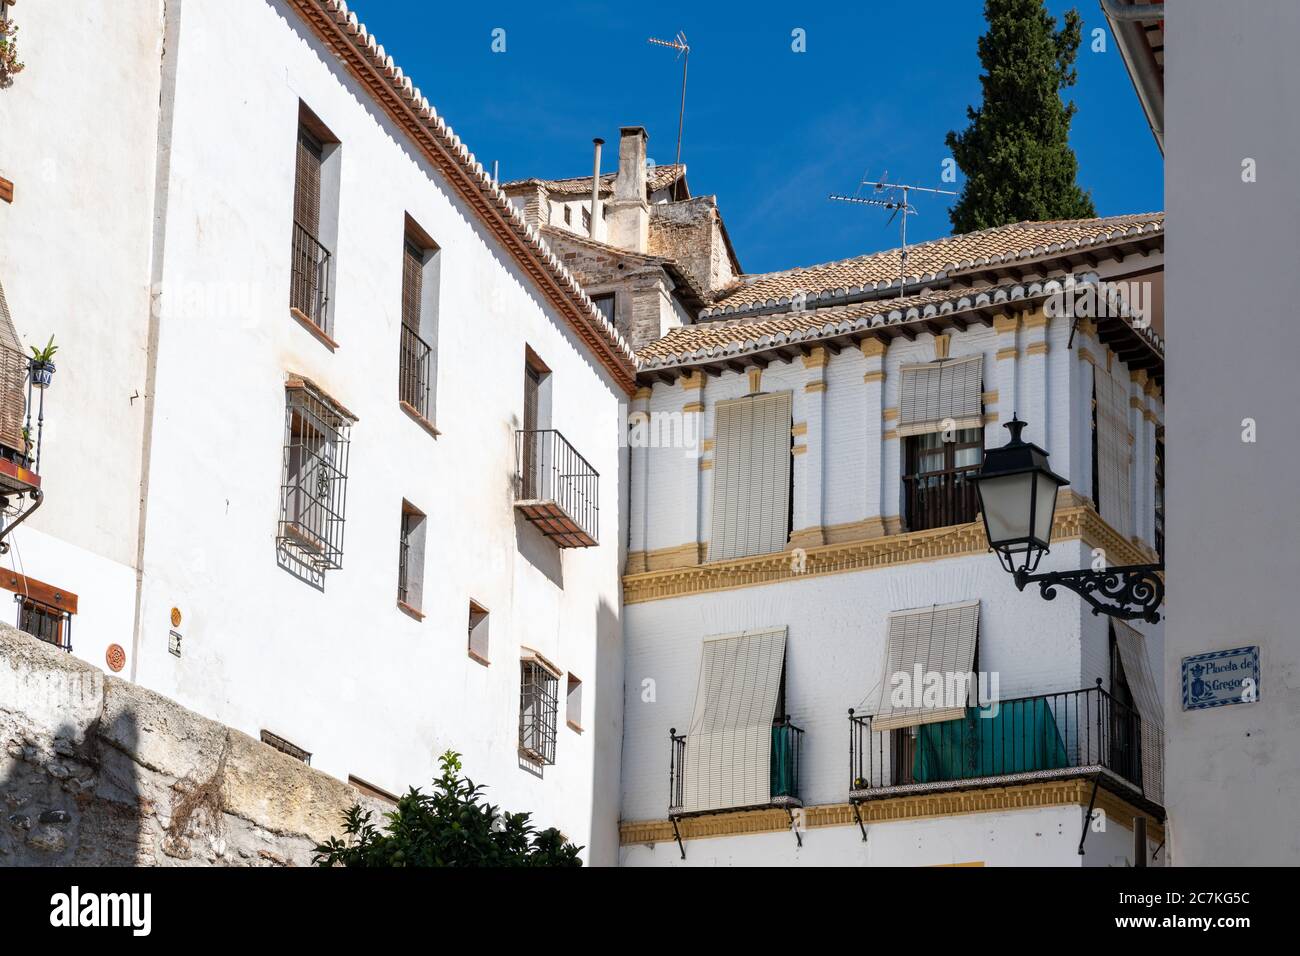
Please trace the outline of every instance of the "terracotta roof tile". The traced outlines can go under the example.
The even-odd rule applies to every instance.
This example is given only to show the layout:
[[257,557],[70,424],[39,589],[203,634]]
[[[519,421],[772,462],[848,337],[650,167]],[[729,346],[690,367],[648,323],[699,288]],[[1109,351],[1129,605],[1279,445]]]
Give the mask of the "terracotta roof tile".
[[[540,183],[551,193],[558,195],[590,196],[592,185],[592,176],[581,177],[551,180],[533,178],[508,182],[502,185],[502,189],[508,192],[533,183]],[[685,164],[656,165],[647,171],[647,192],[652,193],[668,187],[685,175],[686,168]],[[615,177],[615,173],[601,175],[601,195],[612,194]]]
[[[1029,260],[1071,249],[1099,246],[1140,235],[1162,233],[1163,213],[1158,212],[1091,219],[1023,222],[918,244],[908,248],[908,280],[917,280],[1019,260]],[[715,304],[702,315],[714,315],[770,307],[798,293],[820,294],[897,286],[899,275],[899,249],[891,249],[858,257],[779,272],[744,276],[738,283],[715,296]]]

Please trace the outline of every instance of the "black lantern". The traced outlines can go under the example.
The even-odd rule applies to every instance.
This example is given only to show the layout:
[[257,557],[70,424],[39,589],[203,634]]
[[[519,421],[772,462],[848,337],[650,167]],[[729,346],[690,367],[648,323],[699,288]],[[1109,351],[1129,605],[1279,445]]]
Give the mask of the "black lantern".
[[1069,482],[1049,469],[1046,451],[1020,438],[1026,423],[1015,417],[1007,426],[1012,439],[1002,448],[988,450],[975,481],[988,542],[1021,591],[1030,583],[1038,583],[1044,600],[1054,599],[1058,585],[1077,593],[1092,606],[1093,612],[1125,619],[1141,618],[1153,624],[1160,619],[1157,609],[1164,600],[1163,564],[1092,568],[1080,570],[1034,574],[1043,555],[1048,552],[1058,489]]
[[1033,573],[1049,547],[1058,488],[1069,483],[1047,467],[1048,452],[1020,438],[1026,423],[1014,417],[1005,427],[1011,432],[1011,440],[1003,447],[987,451],[981,468],[975,480],[988,541],[1009,573]]

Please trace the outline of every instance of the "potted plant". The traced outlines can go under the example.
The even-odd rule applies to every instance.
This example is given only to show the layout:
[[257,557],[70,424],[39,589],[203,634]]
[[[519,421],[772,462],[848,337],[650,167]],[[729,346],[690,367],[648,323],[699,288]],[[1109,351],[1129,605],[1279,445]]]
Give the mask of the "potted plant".
[[0,17],[0,90],[12,86],[12,78],[24,69],[24,65],[18,58],[18,53],[16,43],[17,26],[9,19]]
[[45,388],[50,385],[55,368],[52,358],[57,352],[59,347],[55,343],[53,334],[44,348],[31,347],[32,356],[30,364],[32,383],[36,388]]

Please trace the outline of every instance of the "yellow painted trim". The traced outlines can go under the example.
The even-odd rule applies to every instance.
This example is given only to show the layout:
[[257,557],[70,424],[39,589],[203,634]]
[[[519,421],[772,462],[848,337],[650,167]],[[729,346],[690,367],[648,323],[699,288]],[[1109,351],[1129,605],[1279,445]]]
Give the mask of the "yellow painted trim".
[[681,384],[683,390],[702,390],[705,383],[705,376],[703,372],[696,370],[686,374],[682,377]]
[[791,448],[791,453],[796,456],[805,454],[809,448],[805,445],[796,445]]
[[887,408],[882,410],[882,420],[887,421],[894,421],[898,419],[899,415],[899,408]]
[[885,374],[883,370],[875,370],[866,372],[864,375],[863,381],[868,383],[873,382],[879,382],[885,380]]
[[702,440],[701,445],[701,450],[706,453],[715,449],[715,439],[711,438],[707,438]]
[[675,568],[696,566],[704,562],[707,552],[707,543],[689,543],[679,546],[648,551],[629,552],[627,562],[629,574],[660,571]]
[[816,526],[793,531],[789,537],[789,544],[791,548],[807,548],[823,546],[826,542],[825,528]]
[[713,460],[709,459],[700,459],[699,466],[699,471],[705,471],[712,470],[714,466]]
[[808,426],[806,422],[794,424],[791,429],[791,435],[795,437],[806,435],[808,431]]
[[1046,354],[1050,348],[1045,340],[1028,344],[1025,349],[1026,356],[1033,355]]
[[1018,350],[1014,347],[1009,347],[998,350],[996,354],[996,359],[1001,360],[1011,358],[1015,358],[1018,354]]
[[705,408],[704,403],[696,401],[684,404],[681,410],[685,413],[703,412]]
[[817,380],[806,383],[805,388],[805,392],[811,393],[822,392],[826,391],[826,382],[823,380]]
[[1144,369],[1137,369],[1130,372],[1131,381],[1137,384],[1141,388],[1145,387],[1149,377],[1148,372]]
[[984,404],[996,404],[999,399],[999,394],[998,390],[992,390],[982,393],[981,399]]
[[651,397],[653,390],[651,387],[643,386],[638,388],[634,394],[634,399],[639,400],[646,400]]
[[897,430],[891,429],[883,432],[881,438],[886,441],[899,438]]
[[991,412],[984,414],[984,425],[996,424],[999,420],[999,412]]
[[811,349],[810,354],[803,356],[803,364],[805,368],[823,368],[828,364],[829,354],[825,347],[818,346]]
[[993,327],[998,334],[1013,332],[1019,327],[1020,321],[1019,315],[1000,315],[993,318]]
[[751,367],[748,371],[749,392],[752,394],[760,391],[763,369],[759,367]]
[[[802,573],[792,573],[787,552],[777,552],[703,565],[624,575],[623,581],[625,605],[690,595],[787,582],[799,578],[898,566],[977,554],[987,554],[988,548],[982,521],[916,532],[899,532],[896,515],[837,527],[861,530],[862,535],[845,541],[832,529],[827,529],[827,539],[837,542],[809,551]],[[1052,534],[1053,541],[1082,540],[1087,546],[1103,548],[1110,561],[1116,564],[1143,564],[1151,557],[1104,521],[1092,506],[1074,503],[1083,499],[1063,498],[1057,509]],[[869,534],[876,520],[885,522],[886,535]]]
[[886,343],[875,337],[863,339],[859,344],[860,351],[867,358],[873,357],[882,356],[888,351]]
[[1046,327],[1049,323],[1050,317],[1042,309],[1037,309],[1024,316],[1022,320],[1024,328],[1028,329]]
[[1145,402],[1140,398],[1136,396],[1130,396],[1130,408],[1142,410],[1145,409]]
[[1095,369],[1098,364],[1094,355],[1086,348],[1081,347],[1077,350],[1080,360],[1085,361],[1093,365]]
[[1143,416],[1146,421],[1158,426],[1161,424],[1159,417],[1154,412],[1149,409],[1144,409]]
[[949,356],[949,351],[951,340],[951,334],[935,334],[933,338],[936,361],[946,360]]
[[1076,334],[1080,334],[1095,337],[1097,329],[1095,322],[1091,319],[1085,318],[1078,318],[1075,324]]
[[[1091,779],[1070,779],[882,798],[863,803],[857,808],[863,825],[950,817],[981,813],[1063,806],[1088,806],[1093,790]],[[769,808],[682,818],[677,823],[683,840],[715,838],[784,831],[790,829],[790,819],[784,809]],[[1149,840],[1164,842],[1164,825],[1107,788],[1097,788],[1095,805],[1104,811],[1107,821],[1131,829],[1134,816],[1146,817]],[[676,840],[671,820],[621,821],[619,842],[623,845],[666,843]],[[847,803],[806,806],[802,813],[805,829],[858,826],[853,806]]]

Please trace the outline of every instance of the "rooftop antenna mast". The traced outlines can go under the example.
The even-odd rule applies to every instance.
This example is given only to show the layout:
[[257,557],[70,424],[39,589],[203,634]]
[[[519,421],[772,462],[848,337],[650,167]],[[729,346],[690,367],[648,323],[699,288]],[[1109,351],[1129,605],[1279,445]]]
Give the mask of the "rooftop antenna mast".
[[[869,197],[832,194],[828,198],[837,201],[874,206],[892,210],[887,225],[901,212],[900,221],[900,271],[899,298],[904,298],[904,288],[907,271],[907,218],[918,213],[909,200],[909,193],[914,192],[939,195],[957,196],[957,192],[913,185],[863,179],[859,185],[859,193],[864,185],[873,188],[873,194]],[[883,178],[889,178],[887,171]]]
[[[683,63],[683,69],[680,110],[675,163],[680,172],[682,136],[686,95],[686,90],[690,48],[683,30],[678,32],[673,40],[667,41],[652,37],[647,39],[650,44],[676,50]],[[679,186],[682,178],[680,174],[674,182],[674,199],[680,199]]]

